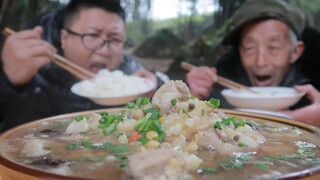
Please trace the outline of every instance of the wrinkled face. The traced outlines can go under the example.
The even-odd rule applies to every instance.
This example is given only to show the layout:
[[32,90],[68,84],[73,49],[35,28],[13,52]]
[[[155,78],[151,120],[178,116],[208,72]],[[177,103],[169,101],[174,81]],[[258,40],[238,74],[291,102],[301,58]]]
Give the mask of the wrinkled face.
[[242,37],[240,45],[240,52],[242,63],[246,71],[253,86],[278,86],[283,79],[285,74],[289,69],[291,64],[294,63],[301,54],[303,50],[303,43],[302,46],[302,50],[300,53],[301,47],[300,41],[297,45],[292,45],[292,42],[290,38],[290,31],[287,25],[277,20],[266,20],[264,21],[260,21],[249,25],[244,29],[242,33]]
[[81,37],[68,32],[64,28],[61,32],[61,37],[62,47],[64,51],[64,56],[71,61],[72,61],[84,68],[89,70],[94,73],[96,73],[101,69],[106,68],[110,70],[113,70],[117,68],[121,62],[123,57],[123,44],[126,40],[125,29],[124,21],[117,15],[113,13],[107,12],[102,9],[96,8],[85,8],[80,11],[78,16],[70,26],[69,29],[79,34],[90,34],[96,37],[100,37],[104,40],[120,42],[120,46],[118,43],[118,48],[111,50],[106,42],[102,47],[95,50],[88,49],[83,43]]

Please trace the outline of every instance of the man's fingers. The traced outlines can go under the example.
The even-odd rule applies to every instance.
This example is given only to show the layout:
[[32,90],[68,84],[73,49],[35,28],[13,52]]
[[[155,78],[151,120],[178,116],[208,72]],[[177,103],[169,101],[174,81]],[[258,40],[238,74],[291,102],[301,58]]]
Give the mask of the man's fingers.
[[296,91],[299,92],[305,92],[310,100],[313,102],[320,102],[320,94],[318,90],[313,87],[313,86],[309,84],[310,85],[296,86],[295,87]]
[[51,58],[46,56],[42,56],[40,57],[36,57],[33,59],[33,63],[32,63],[35,69],[38,69],[42,67],[42,66],[51,62]]
[[10,35],[9,38],[11,38],[16,39],[14,38],[23,39],[27,39],[34,38],[41,39],[41,35],[43,30],[40,26],[39,26],[35,27],[36,28],[29,30],[25,30],[17,33],[13,35],[15,36]]

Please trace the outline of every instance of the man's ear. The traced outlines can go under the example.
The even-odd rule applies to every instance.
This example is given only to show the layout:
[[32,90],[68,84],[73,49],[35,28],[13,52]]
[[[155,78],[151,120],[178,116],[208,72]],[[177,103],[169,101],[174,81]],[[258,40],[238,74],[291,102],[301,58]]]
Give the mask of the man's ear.
[[295,46],[293,50],[293,52],[290,63],[292,64],[293,63],[297,61],[304,51],[304,45],[303,41],[298,41]]
[[65,43],[65,41],[68,35],[68,32],[66,30],[62,29],[61,29],[60,33],[60,37],[61,45],[62,49],[64,49]]

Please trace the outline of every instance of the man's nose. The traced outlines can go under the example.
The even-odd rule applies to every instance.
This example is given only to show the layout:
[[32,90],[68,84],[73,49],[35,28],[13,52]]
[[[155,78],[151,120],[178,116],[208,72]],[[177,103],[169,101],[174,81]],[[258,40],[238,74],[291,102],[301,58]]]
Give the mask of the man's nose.
[[256,64],[259,66],[263,66],[267,65],[267,52],[265,48],[259,48],[257,56]]

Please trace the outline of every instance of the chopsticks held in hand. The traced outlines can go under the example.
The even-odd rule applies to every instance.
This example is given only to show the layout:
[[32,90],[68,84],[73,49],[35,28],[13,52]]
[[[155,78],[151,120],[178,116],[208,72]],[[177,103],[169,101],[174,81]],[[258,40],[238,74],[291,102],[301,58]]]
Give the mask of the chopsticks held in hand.
[[[249,91],[253,93],[257,93],[255,91],[248,88],[248,87],[238,83],[222,77],[220,76],[218,76],[218,83],[223,86],[234,90],[245,90]],[[197,66],[195,66],[189,63],[183,61],[180,65],[181,67],[182,68],[189,71],[193,68]]]
[[[72,62],[57,54],[54,54],[53,57],[53,63],[54,63],[67,71],[78,78],[82,80],[84,80],[92,78],[94,75],[94,74],[76,64]],[[14,34],[16,32],[9,28],[6,28],[2,31],[3,35],[8,36]]]

